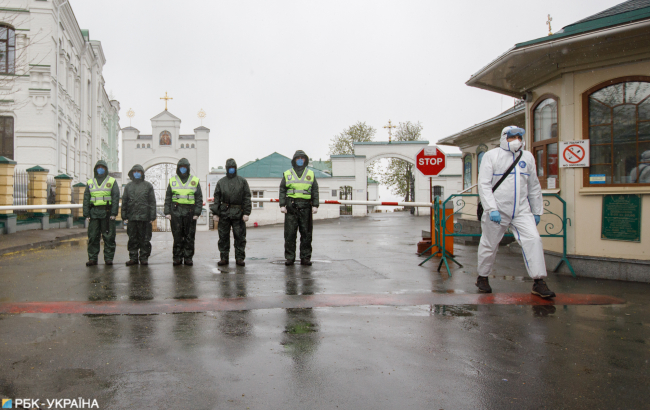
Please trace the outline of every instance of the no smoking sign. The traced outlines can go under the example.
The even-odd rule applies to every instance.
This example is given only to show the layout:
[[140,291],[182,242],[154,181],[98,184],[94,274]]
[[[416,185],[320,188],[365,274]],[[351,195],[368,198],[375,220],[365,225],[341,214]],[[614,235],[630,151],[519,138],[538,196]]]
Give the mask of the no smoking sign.
[[580,140],[578,141],[564,141],[560,142],[560,167],[589,167],[590,149],[589,140]]

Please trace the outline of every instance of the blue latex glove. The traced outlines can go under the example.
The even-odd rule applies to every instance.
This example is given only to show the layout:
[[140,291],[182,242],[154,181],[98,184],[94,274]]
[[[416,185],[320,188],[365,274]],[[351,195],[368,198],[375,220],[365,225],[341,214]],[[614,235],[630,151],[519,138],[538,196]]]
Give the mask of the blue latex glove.
[[499,212],[500,211],[491,211],[490,214],[490,220],[496,223],[499,223],[500,225],[501,220],[501,216]]
[[534,215],[534,217],[536,225],[538,225],[540,222],[540,216],[538,215]]

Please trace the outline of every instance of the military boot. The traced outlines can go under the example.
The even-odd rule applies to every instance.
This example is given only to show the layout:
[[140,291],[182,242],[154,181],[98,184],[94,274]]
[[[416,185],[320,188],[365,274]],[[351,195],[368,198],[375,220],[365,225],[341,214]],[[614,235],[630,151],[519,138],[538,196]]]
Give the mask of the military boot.
[[141,259],[140,261],[140,265],[144,265],[144,266],[148,265],[148,260],[146,259]]
[[130,260],[125,263],[126,266],[131,266],[139,264],[137,260]]
[[229,264],[229,260],[227,259],[222,259],[216,264],[219,266],[225,266]]
[[98,262],[95,260],[88,260],[90,261],[86,262],[86,266],[94,266],[98,265]]
[[237,259],[236,261],[236,265],[239,266],[245,266],[245,263],[243,259]]
[[105,265],[111,266],[113,265],[113,261],[111,260],[107,261],[105,261]]
[[294,265],[295,261],[296,260],[286,260],[285,262],[285,266],[290,266]]
[[187,266],[193,266],[193,260],[191,259],[184,259],[184,264]]
[[178,266],[182,264],[182,260],[178,259],[173,259],[173,266]]
[[301,265],[308,266],[312,266],[312,261],[311,263],[310,259],[301,259]]
[[480,293],[492,293],[492,290],[489,283],[488,277],[478,276],[477,281],[475,284],[478,288]]

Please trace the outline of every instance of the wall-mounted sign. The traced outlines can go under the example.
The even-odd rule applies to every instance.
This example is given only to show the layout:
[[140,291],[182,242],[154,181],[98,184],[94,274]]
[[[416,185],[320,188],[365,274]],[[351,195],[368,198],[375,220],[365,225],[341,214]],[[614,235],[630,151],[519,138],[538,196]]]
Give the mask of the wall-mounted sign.
[[627,194],[622,194],[618,195],[603,195],[603,201],[602,216],[601,239],[625,241],[640,242],[641,228],[641,195]]
[[607,178],[606,174],[590,174],[589,179],[590,184],[605,184],[606,182],[606,178]]
[[560,141],[560,167],[566,168],[579,167],[589,167],[590,149],[589,140],[580,140],[576,141]]

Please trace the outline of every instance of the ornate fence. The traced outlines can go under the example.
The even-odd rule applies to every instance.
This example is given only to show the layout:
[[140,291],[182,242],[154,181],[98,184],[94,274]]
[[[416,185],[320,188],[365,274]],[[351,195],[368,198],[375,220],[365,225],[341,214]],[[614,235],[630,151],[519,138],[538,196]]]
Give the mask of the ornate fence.
[[[450,232],[445,228],[447,220],[455,215],[471,215],[476,218],[476,212],[472,213],[463,212],[468,208],[475,209],[479,194],[455,194],[450,196],[443,202],[437,196],[434,205],[435,220],[432,235],[432,246],[421,254],[425,253],[430,249],[435,248],[439,250],[419,264],[421,265],[435,256],[442,256],[437,270],[439,271],[444,263],[449,276],[451,276],[448,259],[462,267],[454,255],[446,251],[442,245],[447,237],[480,237],[482,234],[463,233],[463,227],[461,222],[454,222],[454,231]],[[544,211],[542,223],[544,232],[539,236],[549,238],[557,238],[562,240],[562,258],[552,272],[557,272],[561,265],[565,262],[574,277],[576,276],[572,266],[566,255],[566,239],[567,223],[571,226],[571,220],[566,217],[566,202],[557,194],[543,194]],[[454,211],[452,215],[440,218],[440,208],[444,209],[450,201],[454,206]],[[558,202],[556,206],[561,206],[561,211],[554,208],[551,201],[554,197]],[[512,237],[515,236],[509,231],[503,236]],[[473,198],[476,200],[468,203],[466,198]]]

